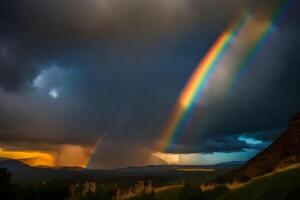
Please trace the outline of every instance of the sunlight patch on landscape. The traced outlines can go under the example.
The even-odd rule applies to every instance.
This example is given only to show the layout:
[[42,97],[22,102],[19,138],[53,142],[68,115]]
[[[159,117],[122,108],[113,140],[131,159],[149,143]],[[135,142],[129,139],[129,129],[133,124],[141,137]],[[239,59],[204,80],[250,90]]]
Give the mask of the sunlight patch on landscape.
[[300,168],[300,163],[294,163],[296,164],[292,164],[287,166],[282,166],[275,169],[275,170],[271,172],[258,177],[254,177],[253,180],[265,177],[271,176],[275,174],[283,172],[294,169],[299,168]]
[[182,188],[184,187],[184,184],[178,184],[176,185],[168,185],[155,188],[154,190],[156,193],[163,192],[168,190],[172,190]]
[[205,168],[180,168],[176,169],[177,171],[190,172],[212,172],[216,171],[215,169]]
[[300,164],[298,163],[297,163],[289,166],[278,169],[275,170],[269,173],[256,177],[252,178],[250,181],[243,183],[238,182],[236,181],[232,183],[227,183],[226,186],[231,190],[236,190],[245,186],[249,185],[254,182],[258,180],[262,179],[266,177],[270,177],[276,174],[291,170],[293,169],[300,168]]
[[[300,168],[300,164],[298,163],[288,166],[283,168],[277,169],[271,172],[257,177],[253,177],[250,181],[247,182],[243,182],[235,181],[229,183],[225,183],[225,185],[228,189],[232,191],[237,190],[246,186],[250,185],[258,180],[268,177],[271,177],[276,174],[291,170],[295,169]],[[208,184],[202,184],[200,185],[200,189],[203,191],[210,191],[215,189],[223,185],[224,187],[224,184],[210,183]]]

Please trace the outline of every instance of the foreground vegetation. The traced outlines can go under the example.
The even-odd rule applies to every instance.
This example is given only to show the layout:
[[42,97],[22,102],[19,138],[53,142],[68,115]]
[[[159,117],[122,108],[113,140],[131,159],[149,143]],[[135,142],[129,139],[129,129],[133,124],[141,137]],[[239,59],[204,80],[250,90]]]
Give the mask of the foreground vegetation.
[[57,181],[59,180],[45,181],[36,183],[20,184],[14,184],[10,182],[11,173],[4,169],[0,169],[0,189],[1,199],[31,200],[48,199],[54,199],[87,200],[89,199],[94,200],[99,199],[103,200],[118,199],[141,200],[215,200],[254,200],[295,200],[299,198],[300,190],[300,167],[297,167],[258,178],[254,179],[247,183],[234,187],[231,185],[214,185],[210,188],[200,187],[200,184],[186,181],[179,184],[169,185],[171,184],[157,186],[153,186],[151,181],[146,182],[140,181],[130,186],[121,186],[118,181],[114,180],[106,182],[71,180]]
[[215,185],[209,189],[205,189],[201,190],[199,185],[193,184],[185,184],[180,187],[171,187],[165,190],[154,193],[156,194],[140,196],[132,199],[136,199],[171,200],[215,200],[282,200],[298,200],[300,195],[300,166],[284,170],[277,172],[272,173],[252,180],[246,183],[242,184],[219,185]]
[[298,168],[291,169],[254,179],[240,188],[234,190],[220,196],[217,200],[230,200],[234,199],[253,200],[253,199],[258,200],[295,200],[299,199],[300,195],[300,167],[296,167]]

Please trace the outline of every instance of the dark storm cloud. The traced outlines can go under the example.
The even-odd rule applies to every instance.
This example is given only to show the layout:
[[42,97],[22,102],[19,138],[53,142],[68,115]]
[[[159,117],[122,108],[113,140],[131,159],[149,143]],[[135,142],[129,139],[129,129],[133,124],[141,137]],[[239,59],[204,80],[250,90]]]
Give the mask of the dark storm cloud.
[[181,145],[171,145],[170,148],[169,152],[172,153],[179,153],[177,152],[186,153],[195,153],[199,152],[204,153],[223,152],[227,153],[232,152],[244,151],[244,149],[256,149],[256,145],[250,145],[243,141],[238,140],[238,136],[223,136],[221,137],[213,137],[207,138],[203,140],[197,144],[191,145],[193,144]]
[[[221,0],[207,1],[162,0],[150,1],[127,0],[123,1],[111,0],[90,0],[86,1],[72,0],[23,0],[9,1],[1,1],[0,12],[0,101],[0,140],[8,143],[31,142],[91,145],[110,127],[110,134],[106,136],[108,143],[103,148],[111,150],[119,142],[122,147],[132,142],[146,146],[145,154],[149,154],[150,150],[157,141],[177,97],[197,63],[221,31],[246,8],[251,11],[256,6],[249,6],[249,1],[225,1]],[[298,38],[299,34],[298,19],[295,11],[297,6],[293,6],[282,26],[253,68],[254,72],[244,77],[232,95],[225,98],[215,98],[213,89],[204,96],[203,102],[193,116],[191,129],[184,140],[175,141],[173,152],[232,152],[254,147],[236,139],[239,135],[255,133],[253,137],[268,142],[278,133],[258,134],[259,131],[266,133],[271,130],[284,128],[293,114],[300,110],[299,79],[300,70],[298,53],[300,49]],[[56,100],[49,96],[50,89],[56,89],[60,95]],[[103,166],[117,165],[114,159]],[[134,163],[138,163],[145,153],[141,154]],[[265,1],[267,6],[271,1]],[[138,147],[131,151],[138,151]]]
[[266,131],[262,131],[251,133],[244,133],[243,135],[248,138],[252,138],[256,140],[259,140],[265,142],[271,142],[278,138],[279,137],[282,132],[283,134],[284,129],[275,129],[277,130]]
[[[164,0],[149,1],[143,0],[126,0],[121,2],[117,0],[90,0],[86,1],[76,0],[47,0],[43,1],[35,0],[20,0],[10,1],[6,0],[1,2],[0,13],[0,24],[1,28],[0,37],[0,51],[1,49],[0,70],[1,74],[0,85],[6,90],[14,90],[22,86],[36,75],[39,69],[36,68],[37,63],[59,60],[66,62],[70,60],[74,60],[74,51],[79,51],[83,54],[93,46],[101,47],[107,44],[116,46],[123,45],[119,43],[124,43],[138,47],[139,50],[145,45],[145,41],[152,42],[162,37],[170,37],[170,34],[177,35],[184,30],[193,29],[195,23],[206,25],[205,29],[214,28],[214,23],[223,26],[225,20],[227,22],[241,10],[242,4],[237,1],[230,3],[225,3],[219,0],[209,4],[207,2],[175,0],[176,1]],[[226,10],[226,14],[210,15],[207,10],[219,9]]]
[[[42,2],[37,0],[19,0],[14,2],[8,1],[3,2],[3,21],[9,21],[9,30],[24,30],[23,35],[33,34],[40,37],[44,35],[48,36],[48,39],[54,38],[75,39],[86,39],[90,37],[94,37],[98,38],[105,37],[114,37],[115,33],[119,38],[122,34],[125,38],[133,36],[136,37],[148,35],[155,35],[160,32],[174,28],[179,28],[183,27],[188,28],[195,22],[204,22],[208,25],[225,20],[229,20],[241,11],[245,7],[249,4],[248,1],[241,3],[234,1],[227,3],[220,0],[215,0],[210,3],[191,0],[186,1],[182,0],[157,0],[153,1],[141,0],[126,0],[122,1],[116,0],[89,0],[85,1],[77,0],[66,0],[62,1],[56,0],[46,0]],[[211,15],[209,10],[222,10],[227,12],[218,12],[218,14]]]
[[14,41],[10,42],[11,41],[4,41],[0,39],[0,83],[1,87],[7,90],[15,90],[17,89],[29,80],[36,74],[36,70],[33,65],[33,61],[30,55],[30,49],[25,48],[24,46],[19,46],[14,44],[13,45]]
[[[177,145],[170,149],[171,152],[178,151],[194,153],[204,150],[199,150],[206,140],[217,141],[216,136],[226,138],[236,134],[241,134],[247,133],[248,137],[253,134],[255,138],[262,140],[265,144],[277,138],[280,133],[285,129],[294,113],[300,111],[300,96],[298,91],[300,84],[298,77],[300,73],[298,53],[300,49],[299,42],[297,38],[300,32],[299,27],[296,25],[299,21],[295,11],[298,4],[290,4],[289,11],[283,18],[275,33],[271,35],[267,44],[260,50],[255,59],[248,68],[234,89],[223,87],[222,77],[226,72],[222,71],[223,74],[216,73],[203,95],[201,102],[197,111],[193,114],[192,118],[187,126],[187,131],[181,136],[177,136]],[[211,149],[207,148],[209,151],[223,151],[230,150],[231,142],[227,141],[222,146],[221,150],[216,147]],[[192,148],[178,150],[182,146]],[[275,129],[282,131],[273,131]]]

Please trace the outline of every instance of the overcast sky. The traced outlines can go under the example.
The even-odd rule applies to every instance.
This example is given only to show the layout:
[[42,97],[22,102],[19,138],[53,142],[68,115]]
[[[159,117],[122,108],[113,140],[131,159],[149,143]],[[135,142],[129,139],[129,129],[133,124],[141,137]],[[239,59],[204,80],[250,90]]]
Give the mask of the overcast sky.
[[[234,20],[245,13],[251,17],[254,9],[264,8],[267,14],[269,9],[273,9],[274,1],[206,0],[62,0],[3,0],[0,5],[0,148],[15,150],[57,151],[59,145],[73,145],[93,149],[98,144],[89,164],[92,167],[116,167],[156,163],[158,158],[154,156],[156,144],[160,142],[162,131],[179,96],[187,81],[197,65],[221,32]],[[173,142],[170,152],[164,153],[200,155],[190,163],[203,164],[229,160],[216,159],[225,152],[233,160],[244,160],[271,142],[286,128],[291,117],[300,110],[300,80],[299,3],[295,1],[290,0],[282,14],[283,20],[278,26],[274,26],[274,32],[256,55],[255,60],[238,81],[236,86],[230,93],[222,87],[222,78],[233,71],[228,71],[224,64],[218,68],[211,80],[198,107],[193,112],[189,129],[185,131],[186,139]],[[251,144],[240,137],[251,138],[262,142]],[[240,55],[233,53],[227,58],[235,58]],[[217,156],[207,158],[207,154]],[[239,41],[241,47],[244,41]]]

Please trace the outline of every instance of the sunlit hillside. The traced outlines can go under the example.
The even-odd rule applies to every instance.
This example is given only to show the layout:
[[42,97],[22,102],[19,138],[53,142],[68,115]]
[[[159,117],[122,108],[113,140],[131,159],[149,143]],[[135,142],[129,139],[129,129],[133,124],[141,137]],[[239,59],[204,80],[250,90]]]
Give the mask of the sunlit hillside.
[[152,196],[154,197],[149,198],[150,195],[143,197],[137,197],[131,199],[142,199],[169,200],[178,200],[183,199],[190,200],[194,199],[209,200],[276,200],[296,200],[299,198],[300,190],[300,167],[299,165],[291,167],[256,178],[248,182],[243,184],[229,185],[215,185],[208,190],[203,190],[195,185],[191,184],[181,185],[171,187],[165,187],[160,190],[158,189],[154,190],[157,192]]
[[217,198],[219,200],[232,200],[236,199],[251,200],[275,200],[273,199],[280,200],[295,200],[299,198],[300,192],[300,167],[296,167],[298,168],[294,168],[275,173],[255,179],[249,183],[235,190],[233,190]]

